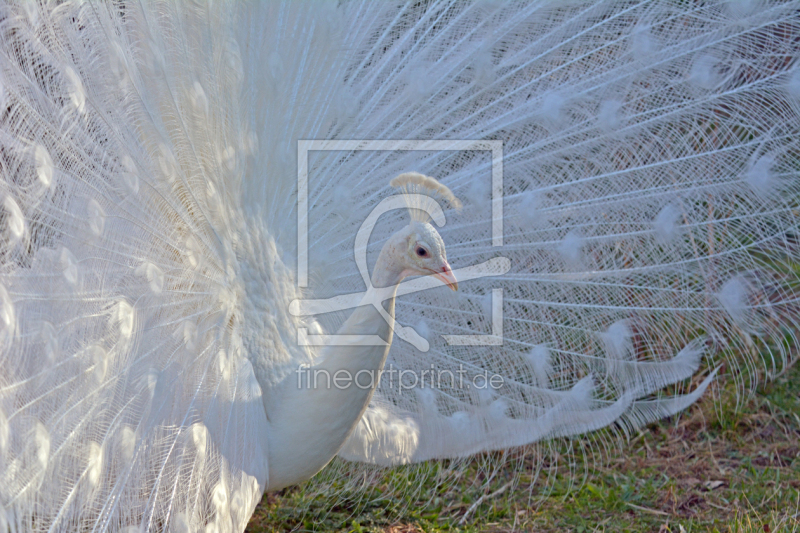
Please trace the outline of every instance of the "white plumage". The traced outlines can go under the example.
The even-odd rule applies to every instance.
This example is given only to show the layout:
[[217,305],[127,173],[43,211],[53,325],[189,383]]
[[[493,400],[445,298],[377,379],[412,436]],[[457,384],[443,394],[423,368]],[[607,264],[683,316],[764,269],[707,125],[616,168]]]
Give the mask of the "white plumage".
[[[680,386],[721,352],[758,344],[768,372],[784,364],[797,327],[798,195],[800,184],[800,16],[793,2],[465,2],[224,3],[34,1],[0,6],[0,531],[242,531],[263,491],[308,478],[333,456],[381,465],[455,457],[618,425],[625,429],[683,410],[704,392],[714,371],[693,391]],[[461,289],[454,293],[430,276],[399,286],[392,349],[308,346],[299,339],[338,331],[365,338],[388,328],[391,310],[366,305],[353,312],[370,280],[357,263],[364,256],[372,281],[382,275],[378,253],[399,243],[422,242],[453,267]],[[395,209],[380,217],[364,248],[357,239],[362,222],[393,193],[390,179],[412,170],[438,178],[465,205],[432,216],[439,240]],[[379,388],[314,395],[298,381],[304,368],[380,370],[386,364]],[[352,304],[334,312],[317,312],[335,295]],[[385,140],[437,141],[435,150],[419,144],[358,144]],[[307,140],[353,141],[327,145]]]

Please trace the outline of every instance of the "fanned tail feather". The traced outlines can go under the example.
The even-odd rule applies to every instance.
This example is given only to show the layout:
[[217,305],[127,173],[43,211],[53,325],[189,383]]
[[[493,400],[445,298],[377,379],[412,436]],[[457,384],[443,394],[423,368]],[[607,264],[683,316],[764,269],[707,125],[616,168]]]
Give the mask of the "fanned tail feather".
[[213,524],[221,531],[242,530],[266,483],[264,416],[260,388],[235,336],[240,317],[225,298],[235,288],[226,280],[235,216],[226,217],[237,161],[226,159],[226,142],[239,142],[238,116],[217,105],[227,89],[236,89],[228,66],[213,60],[224,54],[228,32],[220,12],[176,12],[178,7],[168,3],[147,5],[75,3],[2,6],[0,13],[3,111],[0,126],[3,143],[0,180],[3,238],[0,290],[3,312],[0,354],[0,531],[183,530],[193,524]]

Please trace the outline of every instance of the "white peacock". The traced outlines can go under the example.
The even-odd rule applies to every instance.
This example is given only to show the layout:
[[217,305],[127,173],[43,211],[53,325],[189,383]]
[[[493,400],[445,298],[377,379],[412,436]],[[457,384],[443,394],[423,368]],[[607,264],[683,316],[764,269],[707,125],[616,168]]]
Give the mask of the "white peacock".
[[[773,373],[788,362],[797,329],[796,283],[800,136],[800,77],[796,46],[800,17],[793,2],[352,2],[311,3],[95,2],[43,0],[0,5],[0,531],[242,531],[263,492],[307,479],[335,456],[378,466],[470,455],[608,427],[628,429],[679,411],[704,393],[720,354],[744,347],[762,355],[751,362]],[[344,388],[306,386],[314,371],[381,371],[396,383]],[[390,206],[387,178],[398,176],[412,220]],[[407,381],[429,371],[462,379]],[[500,150],[459,148],[475,142],[500,143]],[[344,336],[325,346],[297,340]],[[408,148],[429,141],[446,143],[435,150]],[[703,384],[690,391],[687,381],[700,372]],[[465,203],[459,211],[442,211],[458,197]],[[298,160],[298,151],[311,140],[319,144]],[[358,231],[378,210],[371,231]],[[485,386],[496,375],[503,386]]]

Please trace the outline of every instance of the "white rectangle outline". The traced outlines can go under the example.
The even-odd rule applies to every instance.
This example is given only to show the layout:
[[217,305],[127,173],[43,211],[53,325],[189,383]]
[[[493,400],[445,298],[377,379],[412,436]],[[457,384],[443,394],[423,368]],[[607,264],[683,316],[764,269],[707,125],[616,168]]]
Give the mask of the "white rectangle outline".
[[503,246],[503,140],[298,140],[298,263],[298,287],[307,287],[308,283],[308,151],[315,151],[491,151],[492,157],[492,247]]

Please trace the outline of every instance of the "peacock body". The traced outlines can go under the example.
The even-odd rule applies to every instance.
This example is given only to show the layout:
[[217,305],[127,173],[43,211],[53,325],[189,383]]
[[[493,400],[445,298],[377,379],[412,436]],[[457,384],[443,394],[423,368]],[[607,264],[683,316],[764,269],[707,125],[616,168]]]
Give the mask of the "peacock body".
[[[263,491],[310,476],[336,453],[348,460],[385,466],[467,455],[616,426],[627,430],[682,410],[705,392],[721,352],[758,346],[768,373],[785,365],[797,326],[798,196],[800,185],[800,13],[793,2],[358,3],[218,3],[41,1],[0,6],[0,531],[242,531]],[[344,359],[353,349],[304,341],[347,329],[385,247],[408,222],[405,210],[392,208],[364,235],[361,224],[393,194],[388,180],[411,170],[437,177],[464,205],[432,217],[461,290],[454,292],[431,277],[403,281],[389,310],[398,321],[380,360],[363,351],[380,384],[354,404],[289,401],[305,392],[302,370]],[[342,442],[329,440],[333,430],[313,422],[323,406],[331,411]]]

